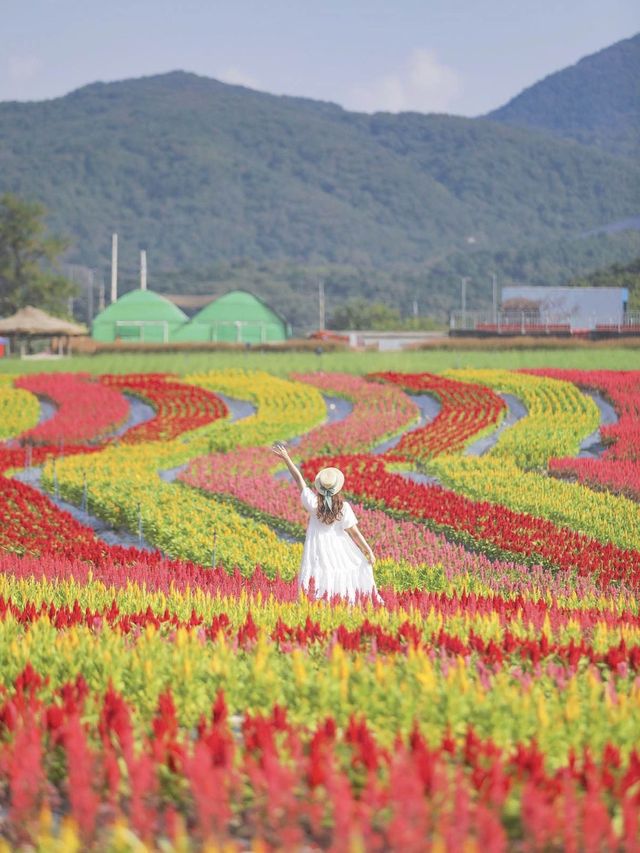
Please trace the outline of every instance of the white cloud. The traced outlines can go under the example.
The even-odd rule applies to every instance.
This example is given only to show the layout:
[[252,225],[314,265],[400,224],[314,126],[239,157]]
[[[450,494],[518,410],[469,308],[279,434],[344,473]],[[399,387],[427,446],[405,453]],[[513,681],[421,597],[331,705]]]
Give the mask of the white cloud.
[[257,79],[235,66],[230,66],[215,74],[216,78],[221,81],[230,84],[242,86],[253,89],[259,89],[260,85]]
[[385,111],[392,112],[412,111],[425,112],[446,112],[461,90],[461,81],[455,70],[446,65],[440,63],[434,51],[422,48],[413,51],[401,69],[374,79],[368,84],[353,87],[347,95],[345,106],[365,112]]
[[9,79],[13,82],[21,83],[28,82],[38,75],[42,65],[40,59],[32,55],[14,55],[7,58],[7,69]]

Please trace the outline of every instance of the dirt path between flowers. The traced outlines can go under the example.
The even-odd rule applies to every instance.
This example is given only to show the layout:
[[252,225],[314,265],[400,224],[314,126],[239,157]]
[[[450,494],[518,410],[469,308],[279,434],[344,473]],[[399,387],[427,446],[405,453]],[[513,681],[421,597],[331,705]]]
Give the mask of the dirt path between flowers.
[[602,455],[606,447],[602,444],[600,429],[602,426],[614,424],[619,420],[618,414],[612,404],[598,391],[582,389],[584,394],[592,398],[600,410],[600,427],[590,435],[585,438],[581,444],[578,458],[597,458]]
[[50,420],[55,415],[58,410],[58,406],[49,399],[39,395],[36,395],[38,399],[40,407],[40,414],[37,425],[40,425]]
[[397,446],[403,436],[407,433],[423,428],[429,423],[434,420],[441,410],[441,402],[437,397],[427,394],[416,394],[418,395],[406,394],[413,401],[420,411],[419,421],[399,434],[375,446],[370,452],[377,455],[387,452]]
[[[58,508],[71,514],[77,521],[94,530],[98,538],[110,545],[119,545],[153,551],[158,550],[142,537],[123,529],[115,529],[94,515],[46,491],[41,484],[42,467],[30,467],[16,473],[14,478],[37,489],[51,500]],[[507,414],[496,430],[469,445],[463,453],[481,456],[495,446],[502,432],[527,414],[527,409],[518,397],[505,393],[500,395],[507,405]],[[154,408],[133,394],[124,393],[129,405],[129,416],[119,428],[110,433],[109,437],[121,437],[130,429],[151,419],[155,413]],[[440,400],[428,394],[409,395],[420,410],[420,420],[405,432],[409,432],[423,427],[437,416],[441,408]],[[345,398],[322,394],[327,410],[326,424],[345,420],[353,411],[353,404]],[[228,407],[232,423],[256,414],[256,408],[251,402],[218,394]],[[614,423],[619,419],[615,409],[598,391],[584,391],[597,404],[601,414],[600,426]],[[599,429],[583,440],[578,456],[596,458],[604,451]],[[437,477],[417,471],[398,472],[406,479],[415,483],[442,485]],[[39,424],[51,419],[59,408],[51,401],[39,396],[40,408]],[[376,455],[395,448],[404,433],[378,444],[370,452]],[[166,482],[173,482],[189,463],[174,468],[158,471],[159,476]],[[300,539],[273,527],[274,532],[285,541],[299,543]],[[291,446],[297,445],[303,436],[298,436],[288,441]],[[288,471],[278,473],[277,478],[289,478]]]
[[519,420],[526,416],[528,411],[525,405],[517,396],[507,393],[500,393],[499,395],[503,400],[507,407],[507,413],[498,427],[491,433],[475,441],[466,447],[464,451],[465,455],[479,456],[483,455],[495,446],[504,430],[512,426]]
[[[256,406],[248,401],[230,397],[219,392],[215,392],[218,397],[225,403],[229,411],[230,416],[228,420],[231,422],[236,422],[254,415],[257,410]],[[190,461],[179,466],[168,469],[159,470],[158,474],[165,482],[170,483],[174,482],[177,478],[188,466]]]
[[[79,522],[93,530],[99,539],[110,545],[118,545],[152,551],[160,550],[141,537],[124,529],[115,529],[106,522],[81,508],[58,497],[45,490],[41,483],[42,467],[30,467],[16,473],[13,478],[35,488],[51,500],[60,510],[68,512]],[[155,413],[154,408],[135,395],[125,393],[129,406],[129,416],[119,428],[110,433],[108,437],[121,437],[130,429],[151,419]],[[247,401],[230,398],[224,395],[219,395],[224,401],[229,409],[232,421],[241,420],[255,413],[257,408]],[[40,423],[46,421],[56,413],[57,407],[46,399],[39,397],[41,409]],[[179,468],[158,472],[167,482],[172,482],[185,465]]]

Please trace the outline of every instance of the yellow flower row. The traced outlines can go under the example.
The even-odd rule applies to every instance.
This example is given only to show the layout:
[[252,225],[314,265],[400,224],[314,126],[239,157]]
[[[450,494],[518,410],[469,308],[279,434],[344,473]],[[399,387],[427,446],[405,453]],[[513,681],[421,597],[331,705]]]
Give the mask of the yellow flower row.
[[211,564],[215,536],[216,559],[219,563],[251,572],[258,563],[270,574],[279,572],[287,578],[294,575],[300,563],[301,545],[282,542],[267,526],[240,515],[231,505],[212,495],[198,492],[178,483],[166,483],[159,476],[157,471],[180,465],[210,449],[221,450],[233,445],[264,443],[308,431],[325,416],[326,410],[321,395],[313,387],[276,378],[262,372],[222,371],[188,378],[213,390],[252,401],[257,407],[256,414],[237,424],[222,420],[169,441],[108,448],[91,456],[79,455],[48,463],[43,471],[43,484],[51,490],[54,486],[54,472],[62,495],[76,504],[81,502],[86,483],[88,506],[93,513],[115,525],[137,532],[140,523],[145,539],[169,555],[205,564]]
[[444,455],[429,461],[428,468],[450,488],[475,499],[503,505],[513,510],[532,514],[625,548],[640,549],[640,508],[636,502],[608,493],[596,492],[581,484],[564,482],[523,468],[545,465],[552,455],[576,455],[581,440],[596,429],[599,422],[598,409],[594,402],[569,382],[496,370],[449,371],[449,375],[484,384],[520,397],[527,405],[528,414],[500,436],[494,448],[481,457],[467,457],[460,455]]
[[512,394],[521,399],[527,409],[527,415],[501,434],[496,444],[486,455],[513,461],[521,468],[533,468],[546,467],[549,458],[556,456],[572,456],[577,454],[581,441],[597,429],[599,424],[599,410],[594,401],[569,382],[505,370],[481,369],[447,370],[444,375],[465,381],[485,385],[499,392]]
[[[541,627],[532,623],[522,609],[503,621],[495,610],[469,612],[465,601],[443,612],[433,607],[425,614],[411,604],[399,609],[375,608],[369,603],[358,608],[345,603],[330,606],[302,595],[295,601],[279,601],[274,596],[250,595],[243,590],[239,596],[212,595],[198,587],[181,592],[175,589],[165,592],[149,590],[132,581],[123,589],[116,589],[96,580],[81,584],[74,580],[55,581],[17,578],[9,574],[0,574],[0,596],[20,609],[30,605],[39,610],[42,606],[73,609],[76,602],[83,611],[106,612],[115,601],[120,616],[148,611],[160,618],[166,611],[181,622],[188,622],[193,612],[207,624],[223,612],[229,618],[231,629],[236,632],[245,622],[250,611],[256,625],[268,634],[275,630],[279,620],[290,626],[303,628],[308,618],[329,634],[341,625],[350,630],[358,629],[366,622],[376,625],[394,635],[407,621],[417,628],[422,642],[432,642],[441,630],[466,642],[472,632],[484,641],[503,642],[507,632],[518,640],[537,640],[543,633],[550,644],[568,645],[572,640],[578,644],[583,640],[591,645],[596,653],[603,654],[623,640],[628,648],[640,645],[640,626],[631,621],[608,625],[606,610],[583,631],[580,625],[578,607],[574,617],[558,622],[554,629],[547,615]],[[166,631],[174,630],[168,622]],[[46,614],[37,618],[48,619]]]
[[428,468],[453,490],[477,500],[484,500],[505,506],[513,510],[549,519],[561,526],[565,526],[605,542],[611,542],[624,548],[640,549],[640,505],[632,500],[609,493],[596,492],[581,484],[565,482],[531,472],[524,472],[511,461],[487,457],[461,457],[448,455],[429,461]]
[[558,681],[544,670],[533,679],[525,678],[516,670],[502,668],[494,673],[460,657],[441,661],[420,650],[410,649],[406,655],[370,656],[349,653],[336,644],[328,655],[325,650],[295,649],[286,655],[260,631],[254,647],[240,650],[220,637],[216,643],[205,642],[196,630],[178,629],[172,638],[163,637],[151,626],[135,638],[105,627],[97,633],[82,626],[60,632],[43,619],[26,628],[9,618],[0,624],[0,653],[6,663],[0,675],[2,685],[9,686],[28,663],[49,678],[42,695],[49,699],[62,684],[82,673],[93,693],[85,712],[92,719],[109,682],[137,708],[137,725],[148,727],[161,693],[171,687],[182,726],[194,727],[202,715],[208,716],[217,690],[223,688],[231,713],[269,712],[275,702],[285,707],[292,722],[313,725],[332,715],[340,726],[346,725],[351,715],[366,712],[368,722],[381,743],[390,748],[397,733],[408,734],[416,721],[430,740],[440,740],[448,730],[460,737],[471,725],[480,737],[493,739],[502,749],[535,738],[552,769],[565,764],[571,747],[579,754],[586,745],[597,758],[609,741],[627,754],[636,745],[640,722],[640,686],[633,675],[613,675],[603,678],[596,667],[584,664],[567,680]]
[[0,440],[4,441],[19,435],[23,432],[32,428],[37,424],[40,416],[40,407],[38,399],[35,395],[25,390],[13,387],[15,377],[6,375],[0,375]]
[[[256,414],[241,420],[232,425],[223,421],[212,424],[206,434],[206,444],[199,440],[198,432],[188,434],[186,441],[191,451],[191,457],[212,450],[223,451],[232,448],[263,445],[279,439],[289,438],[304,434],[326,419],[326,406],[318,389],[306,383],[282,379],[260,371],[243,371],[239,369],[186,375],[182,381],[203,387],[209,390],[252,402],[257,408]],[[197,451],[193,444],[199,444]]]

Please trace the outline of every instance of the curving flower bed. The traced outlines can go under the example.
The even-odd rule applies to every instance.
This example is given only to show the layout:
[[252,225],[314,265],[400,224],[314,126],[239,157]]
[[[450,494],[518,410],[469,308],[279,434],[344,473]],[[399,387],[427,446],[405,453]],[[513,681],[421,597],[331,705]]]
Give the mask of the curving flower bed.
[[556,453],[577,453],[582,440],[596,429],[599,423],[599,411],[593,400],[583,394],[571,383],[557,379],[498,371],[464,371],[463,375],[519,395],[527,405],[527,415],[502,434],[494,447],[482,457],[471,458],[458,455],[442,455],[429,462],[428,471],[436,476],[443,485],[474,500],[490,502],[518,512],[548,519],[561,527],[585,533],[602,542],[610,542],[622,548],[637,550],[640,546],[640,510],[634,501],[608,494],[598,494],[580,484],[564,483],[547,476],[546,465]]
[[[141,525],[147,541],[172,557],[210,564],[215,546],[217,560],[230,568],[237,566],[250,573],[258,563],[270,573],[294,574],[300,559],[300,546],[283,543],[266,525],[244,517],[227,504],[200,493],[163,482],[157,471],[183,464],[207,448],[228,447],[233,441],[240,443],[281,438],[284,430],[309,430],[324,414],[324,404],[319,392],[304,385],[276,379],[265,374],[250,374],[229,371],[188,378],[189,382],[233,396],[246,398],[248,386],[258,407],[257,414],[236,423],[221,419],[181,434],[172,441],[158,441],[108,448],[88,459],[77,456],[58,461],[55,472],[61,494],[72,502],[79,503],[86,485],[88,499],[93,512],[108,523],[136,532]],[[49,463],[42,473],[46,488],[53,489],[53,466]]]
[[429,373],[411,374],[388,372],[370,374],[371,379],[392,383],[415,394],[428,393],[437,397],[441,402],[441,410],[432,422],[421,428],[405,434],[393,451],[393,455],[404,455],[411,459],[425,460],[442,453],[462,450],[470,441],[494,429],[503,417],[506,409],[504,401],[490,389],[474,384]]
[[126,399],[119,393],[106,387],[83,374],[60,373],[56,374],[37,374],[19,377],[16,382],[17,387],[50,400],[56,405],[56,411],[53,417],[23,433],[20,437],[21,441],[44,445],[77,444],[99,440],[127,419],[129,408]]
[[303,436],[295,452],[301,456],[314,456],[334,452],[357,452],[365,450],[405,429],[418,419],[419,409],[399,388],[366,381],[362,378],[345,374],[316,373],[312,374],[293,374],[292,378],[312,385],[322,391],[348,398],[353,404],[353,410],[345,420],[333,424],[320,426]]
[[[622,428],[610,448],[611,464],[633,463],[633,380],[615,376],[543,376],[501,371],[461,371],[444,378],[426,374],[376,381],[330,373],[280,380],[263,372],[215,371],[181,378],[164,375],[102,377],[101,383],[78,378],[76,386],[136,394],[154,405],[156,418],[113,441],[105,431],[93,446],[70,421],[60,443],[13,446],[33,425],[34,394],[0,381],[0,395],[19,407],[0,446],[0,840],[12,849],[73,850],[409,850],[635,850],[640,831],[640,604],[640,548],[620,546],[638,541],[637,504],[545,476],[556,454],[573,454],[595,423],[592,402],[577,389],[598,385],[618,406]],[[385,604],[316,600],[299,593],[295,579],[302,546],[279,539],[274,528],[302,535],[306,520],[295,489],[267,445],[299,436],[296,453],[309,480],[327,463],[342,467],[362,530],[377,550],[376,576]],[[115,525],[141,530],[156,552],[110,546],[39,492],[9,476],[15,468],[44,462],[44,485]],[[432,393],[439,386],[444,415],[381,458],[367,451],[416,420],[416,407],[402,389]],[[498,391],[517,395],[528,407],[519,424],[505,428],[480,461],[462,455],[466,442],[501,419]],[[416,462],[440,473],[466,494],[409,481],[393,471]],[[321,392],[351,399],[352,413],[339,423],[328,423]],[[234,423],[216,394],[251,402],[254,413]],[[185,466],[177,482],[164,482],[158,472]]]
[[546,375],[572,382],[581,388],[597,390],[605,395],[613,404],[619,417],[617,423],[604,425],[600,429],[600,437],[606,448],[598,459],[562,457],[552,458],[549,462],[549,471],[556,476],[574,478],[580,482],[593,488],[607,490],[630,498],[636,501],[640,501],[640,371],[554,370],[550,369],[527,371],[539,375]]
[[224,402],[214,394],[204,389],[179,381],[167,374],[109,375],[100,375],[100,382],[108,388],[129,392],[141,398],[151,405],[155,411],[155,417],[128,430],[120,440],[128,444],[152,441],[167,441],[175,438],[183,433],[197,429],[227,416],[228,411]]
[[606,587],[613,579],[627,582],[636,588],[640,580],[640,551],[621,548],[609,542],[603,542],[582,533],[556,525],[552,521],[525,513],[518,513],[500,505],[481,500],[475,501],[438,486],[415,484],[408,488],[405,478],[386,470],[384,460],[364,455],[326,458],[322,460],[310,460],[303,465],[306,475],[311,476],[321,463],[339,466],[348,477],[346,489],[356,498],[401,515],[419,520],[471,547],[479,547],[486,553],[493,556],[509,554],[537,562],[594,576]]
[[38,423],[40,412],[39,402],[36,396],[25,390],[15,387],[13,377],[0,375],[0,441],[6,441],[30,429]]
[[486,456],[512,461],[519,467],[525,469],[538,469],[546,467],[549,459],[560,454],[576,454],[582,440],[599,426],[599,411],[594,401],[579,391],[572,383],[556,378],[503,370],[467,370],[447,371],[447,376],[484,385],[496,391],[513,394],[523,402],[528,413],[503,434]]

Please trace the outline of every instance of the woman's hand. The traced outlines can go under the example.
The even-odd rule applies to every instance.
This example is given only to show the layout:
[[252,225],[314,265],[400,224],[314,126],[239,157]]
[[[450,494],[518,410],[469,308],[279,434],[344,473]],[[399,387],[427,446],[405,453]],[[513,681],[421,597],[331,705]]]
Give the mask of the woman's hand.
[[375,565],[376,560],[375,556],[371,550],[372,549],[369,549],[368,558],[369,563],[370,561],[371,566]]
[[287,450],[286,445],[282,442],[276,442],[272,445],[271,450],[284,461],[295,482],[302,491],[305,488],[306,484],[302,474],[292,461]]
[[290,459],[290,457],[285,444],[282,442],[276,442],[272,445],[271,449],[274,453],[285,461]]

